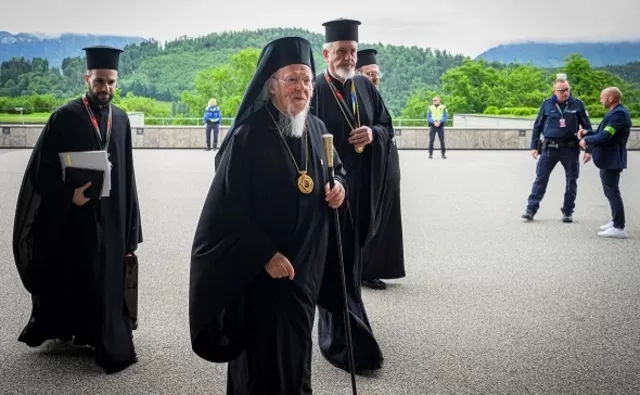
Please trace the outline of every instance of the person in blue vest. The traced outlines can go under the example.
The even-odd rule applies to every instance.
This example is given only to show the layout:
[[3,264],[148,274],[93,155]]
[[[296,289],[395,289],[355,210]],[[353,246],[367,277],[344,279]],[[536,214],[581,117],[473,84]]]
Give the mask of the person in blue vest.
[[622,94],[618,87],[610,87],[601,91],[600,102],[609,110],[601,122],[596,132],[587,132],[583,131],[579,132],[580,146],[587,150],[591,150],[594,164],[600,169],[600,176],[604,193],[611,207],[612,219],[608,224],[601,226],[598,236],[612,238],[627,238],[625,227],[625,217],[624,206],[619,187],[620,176],[622,171],[627,168],[627,154],[626,145],[629,137],[632,124],[630,115],[626,107],[621,104]]
[[448,113],[446,106],[442,105],[440,97],[437,96],[433,98],[433,104],[428,107],[427,115],[428,125],[430,126],[429,141],[429,158],[433,159],[434,141],[437,133],[440,144],[442,158],[446,160],[446,152],[444,138],[444,126],[448,119]]
[[220,109],[217,105],[216,99],[211,99],[208,104],[208,106],[204,114],[203,121],[206,126],[206,150],[209,151],[211,150],[211,132],[213,128],[213,148],[215,151],[218,147],[219,128],[222,117]]
[[[566,185],[562,213],[562,221],[566,223],[573,223],[573,215],[577,193],[577,180],[579,176],[580,158],[580,151],[578,132],[584,129],[588,132],[592,132],[592,126],[583,101],[571,96],[569,83],[564,76],[560,75],[556,80],[554,84],[553,96],[544,100],[534,123],[530,148],[532,157],[537,160],[536,175],[523,219],[531,221],[537,213],[541,201],[545,195],[551,172],[559,162],[564,168],[566,180]],[[585,152],[584,163],[591,161],[591,155]],[[544,140],[540,140],[541,135],[545,136]]]

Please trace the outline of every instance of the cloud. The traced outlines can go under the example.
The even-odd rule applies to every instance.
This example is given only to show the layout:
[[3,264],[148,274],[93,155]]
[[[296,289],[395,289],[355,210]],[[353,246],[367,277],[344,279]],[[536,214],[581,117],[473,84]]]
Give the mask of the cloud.
[[[316,6],[292,0],[280,0],[268,2],[253,2],[250,7],[241,2],[212,2],[208,0],[184,0],[180,3],[145,0],[111,0],[105,8],[87,8],[85,1],[69,0],[54,7],[44,0],[33,0],[29,2],[10,2],[8,12],[0,13],[0,26],[11,32],[42,32],[47,35],[68,32],[137,36],[167,41],[182,36],[197,36],[219,31],[279,27],[299,27],[322,33],[322,22],[343,16],[361,20],[361,41],[428,47],[474,56],[493,46],[514,41],[551,40],[577,41],[616,40],[640,37],[640,26],[634,21],[640,10],[640,2],[632,0],[619,0],[614,6],[623,12],[615,12],[616,22],[602,20],[603,3],[592,0],[583,0],[578,6],[552,0],[539,0],[533,3],[524,3],[505,0],[491,0],[484,2],[469,0],[451,0],[437,4],[398,0],[375,7],[375,3],[364,4],[337,0],[326,0]],[[33,13],[34,9],[47,9],[42,13]]]

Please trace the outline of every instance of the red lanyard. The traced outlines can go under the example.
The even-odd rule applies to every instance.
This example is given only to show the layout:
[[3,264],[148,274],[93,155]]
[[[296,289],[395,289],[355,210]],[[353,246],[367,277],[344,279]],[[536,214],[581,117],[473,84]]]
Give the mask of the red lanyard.
[[[324,75],[326,80],[333,90],[340,101],[348,108],[348,106],[342,94],[335,86],[331,80],[326,69],[325,68]],[[351,99],[352,109],[355,116],[357,109],[357,95],[355,87],[355,84],[352,80],[351,89]]]
[[[357,102],[357,95],[355,85],[355,83],[352,79],[351,84],[351,94],[353,114],[354,121],[358,123],[354,127],[351,123],[343,109],[343,115],[344,115],[352,130],[360,127],[360,121],[359,110]],[[327,68],[324,71],[324,76],[334,96],[339,103],[339,107],[341,102],[344,107],[348,110],[348,106],[342,94],[335,86],[328,73]]]
[[112,108],[109,104],[109,110],[107,123],[106,138],[106,143],[102,138],[100,129],[96,118],[91,109],[86,95],[83,95],[82,100],[90,118],[90,120],[96,132],[98,141],[100,145],[102,150],[108,150],[110,141],[111,134],[112,120]]

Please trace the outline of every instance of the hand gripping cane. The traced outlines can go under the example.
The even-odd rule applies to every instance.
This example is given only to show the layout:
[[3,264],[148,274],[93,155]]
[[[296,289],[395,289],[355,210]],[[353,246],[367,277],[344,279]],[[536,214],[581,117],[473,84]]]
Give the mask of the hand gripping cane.
[[[351,375],[352,389],[353,395],[357,395],[356,380],[355,375],[353,346],[351,329],[349,317],[347,297],[347,292],[344,263],[343,258],[340,222],[338,208],[334,209],[335,228],[338,254],[338,258],[340,269],[341,284],[343,300],[344,318],[346,330],[346,336],[348,352],[349,371]],[[334,180],[333,159],[333,135],[325,133],[322,137],[327,166],[327,171],[330,187],[332,190],[335,184]]]

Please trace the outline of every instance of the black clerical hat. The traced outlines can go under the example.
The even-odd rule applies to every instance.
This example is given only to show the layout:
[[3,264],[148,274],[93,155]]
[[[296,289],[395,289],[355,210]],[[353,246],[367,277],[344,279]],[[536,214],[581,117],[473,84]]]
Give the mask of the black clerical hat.
[[377,64],[376,56],[377,52],[375,49],[365,49],[357,52],[357,60],[356,69],[368,65],[373,65]]
[[101,45],[83,48],[86,53],[87,70],[100,69],[118,70],[120,53],[124,51],[119,49],[107,46]]
[[267,78],[281,68],[293,64],[303,64],[309,66],[312,70],[312,74],[315,75],[315,66],[313,60],[313,55],[310,42],[303,38],[299,37],[284,37],[269,42],[263,49],[259,58],[256,73],[253,78],[260,78],[258,71],[265,75],[261,76]]
[[354,41],[358,42],[358,26],[362,23],[359,21],[342,18],[340,18],[335,20],[323,23],[325,27],[325,42],[346,41]]
[[312,47],[309,41],[300,37],[284,37],[269,42],[263,49],[259,57],[256,70],[246,90],[233,123],[227,133],[216,156],[215,164],[216,168],[232,134],[256,112],[262,109],[269,100],[268,87],[267,83],[273,74],[281,68],[293,64],[303,64],[310,67],[312,77],[315,81],[315,66]]

